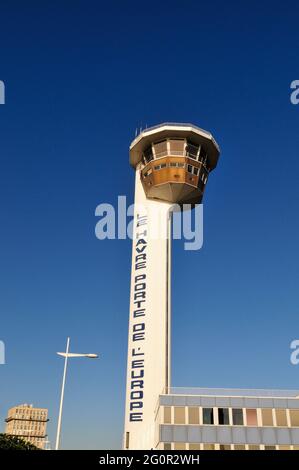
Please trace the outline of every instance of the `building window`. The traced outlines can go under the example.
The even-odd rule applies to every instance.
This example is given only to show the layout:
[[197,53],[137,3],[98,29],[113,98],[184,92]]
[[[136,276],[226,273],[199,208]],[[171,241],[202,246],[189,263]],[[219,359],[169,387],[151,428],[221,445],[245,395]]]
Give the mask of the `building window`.
[[155,156],[157,158],[167,155],[167,142],[165,139],[164,141],[158,142],[154,144]]
[[231,446],[229,445],[220,445],[220,450],[230,450],[231,448]]
[[170,167],[183,168],[184,168],[184,163],[174,162],[170,162]]
[[246,409],[246,413],[247,423],[248,426],[257,426],[257,410],[255,409]]
[[204,444],[203,446],[203,450],[215,450],[215,445],[213,444]]
[[275,445],[271,446],[269,446],[265,445],[265,450],[276,450],[276,449]]
[[204,148],[201,146],[200,152],[199,159],[202,163],[205,163],[207,159],[207,154]]
[[290,414],[291,426],[299,427],[299,410],[290,410]]
[[190,158],[197,159],[199,148],[199,146],[194,144],[190,142],[188,142],[186,148],[186,155]]
[[187,165],[187,171],[190,173],[192,173],[192,169],[193,169],[192,165]]
[[233,425],[243,425],[243,410],[241,409],[232,409],[232,413]]
[[218,424],[221,425],[229,425],[229,412],[228,408],[218,408]]
[[174,450],[186,450],[186,444],[184,443],[174,443]]
[[286,410],[284,409],[276,409],[275,412],[276,416],[276,420],[277,426],[287,426],[287,419]]
[[203,408],[203,424],[214,424],[213,412],[213,408]]
[[174,423],[177,424],[185,424],[185,407],[174,407]]
[[260,446],[258,445],[249,445],[248,448],[248,450],[260,450]]
[[170,424],[171,422],[171,407],[164,407],[164,423],[166,424]]
[[234,450],[245,450],[245,445],[234,445]]
[[189,446],[189,450],[200,450],[200,445],[199,443],[195,444],[190,443]]
[[188,407],[188,416],[189,424],[199,424],[199,408],[195,407]]
[[193,172],[195,176],[196,174],[196,177],[199,173],[199,168],[197,167],[193,167]]
[[273,426],[273,422],[272,409],[263,409],[261,410],[262,416],[262,425],[265,426]]
[[146,163],[147,163],[154,159],[153,158],[152,146],[148,147],[145,151],[144,149],[143,155],[145,162]]
[[164,450],[171,450],[171,443],[164,443]]
[[155,171],[156,170],[159,170],[165,168],[166,168],[167,164],[166,163],[162,163],[162,164],[154,166]]
[[170,150],[170,154],[173,155],[184,155],[184,151],[185,141],[184,139],[179,139],[173,140],[175,139],[171,139],[169,140]]

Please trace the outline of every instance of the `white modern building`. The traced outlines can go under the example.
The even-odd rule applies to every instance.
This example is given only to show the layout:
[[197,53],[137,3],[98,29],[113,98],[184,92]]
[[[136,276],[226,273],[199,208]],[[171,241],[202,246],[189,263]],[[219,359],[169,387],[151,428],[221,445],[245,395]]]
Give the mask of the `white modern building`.
[[299,391],[279,390],[225,389],[172,388],[159,395],[155,412],[156,433],[153,447],[162,450],[299,450]]

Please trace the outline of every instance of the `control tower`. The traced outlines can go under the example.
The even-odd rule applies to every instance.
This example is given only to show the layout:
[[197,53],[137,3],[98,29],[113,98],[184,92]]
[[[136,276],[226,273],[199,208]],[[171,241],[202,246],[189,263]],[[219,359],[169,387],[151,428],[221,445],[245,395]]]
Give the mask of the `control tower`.
[[164,123],[144,130],[134,139],[130,146],[130,162],[135,170],[135,198],[132,259],[127,374],[125,422],[123,449],[149,449],[154,448],[159,438],[156,434],[155,419],[159,395],[167,392],[170,386],[170,364],[171,342],[170,334],[171,318],[171,232],[172,210],[174,205],[193,204],[201,203],[210,172],[216,167],[219,156],[219,147],[210,133],[192,124],[172,123]]

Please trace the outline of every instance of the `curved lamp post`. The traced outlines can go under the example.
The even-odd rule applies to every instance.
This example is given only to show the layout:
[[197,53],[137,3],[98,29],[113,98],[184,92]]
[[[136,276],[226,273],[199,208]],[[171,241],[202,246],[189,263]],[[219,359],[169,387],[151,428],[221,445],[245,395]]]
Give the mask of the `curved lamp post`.
[[68,337],[67,339],[66,352],[57,352],[58,355],[63,357],[65,358],[62,385],[60,403],[58,420],[56,440],[55,450],[59,449],[60,438],[61,426],[62,412],[63,406],[64,394],[66,375],[68,360],[68,358],[81,357],[89,358],[93,359],[98,358],[98,354],[84,353],[70,353],[69,350],[70,338]]

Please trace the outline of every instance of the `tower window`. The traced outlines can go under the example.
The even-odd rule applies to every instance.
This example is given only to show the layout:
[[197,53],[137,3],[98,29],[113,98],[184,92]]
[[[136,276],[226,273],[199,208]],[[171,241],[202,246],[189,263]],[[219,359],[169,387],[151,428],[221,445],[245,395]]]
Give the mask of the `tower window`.
[[187,165],[187,171],[190,173],[192,173],[192,169],[193,169],[192,165]]
[[204,148],[202,146],[200,150],[199,160],[203,163],[205,164],[207,159],[207,154]]
[[165,139],[164,141],[158,142],[154,144],[155,156],[157,158],[167,155],[167,142]]
[[167,164],[166,163],[162,163],[162,164],[154,166],[155,171],[156,170],[159,170],[167,167]]
[[197,159],[198,152],[199,150],[199,146],[194,144],[190,142],[188,142],[186,148],[186,154],[189,158],[196,159]]
[[185,141],[184,139],[170,139],[169,142],[170,150],[170,154],[173,155],[184,155],[184,151]]
[[153,155],[152,146],[148,147],[148,148],[144,150],[143,155],[145,162],[146,163],[151,162],[149,161],[153,160]]

